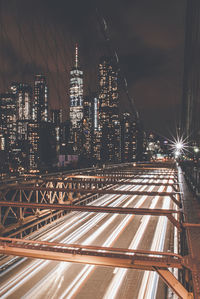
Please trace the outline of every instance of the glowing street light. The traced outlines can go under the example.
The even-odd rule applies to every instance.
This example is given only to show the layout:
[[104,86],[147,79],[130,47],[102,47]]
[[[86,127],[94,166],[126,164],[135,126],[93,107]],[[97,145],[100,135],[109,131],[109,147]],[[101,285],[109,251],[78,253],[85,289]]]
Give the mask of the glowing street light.
[[175,144],[175,148],[179,151],[182,150],[184,146],[182,142],[178,142]]
[[177,138],[173,137],[174,140],[169,140],[169,144],[172,150],[173,154],[176,160],[178,158],[186,152],[184,151],[188,151],[187,148],[189,147],[187,142],[187,138],[184,139],[183,136],[178,136],[177,134]]
[[196,145],[194,148],[194,152],[197,153],[200,151],[198,147]]
[[176,159],[177,158],[180,156],[181,152],[178,150],[177,149],[174,153]]

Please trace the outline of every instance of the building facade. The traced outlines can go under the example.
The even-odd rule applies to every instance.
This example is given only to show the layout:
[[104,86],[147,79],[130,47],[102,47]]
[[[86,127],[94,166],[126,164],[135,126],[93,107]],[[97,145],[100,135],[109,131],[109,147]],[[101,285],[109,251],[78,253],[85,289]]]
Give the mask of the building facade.
[[34,96],[32,108],[32,120],[38,123],[43,122],[47,122],[48,120],[48,90],[46,78],[44,75],[39,74],[35,76],[34,85]]
[[76,45],[75,50],[75,61],[74,66],[70,72],[70,110],[71,132],[71,142],[75,153],[80,153],[80,152],[82,145],[82,139],[81,141],[82,134],[82,130],[83,108],[83,72],[79,66],[79,62],[78,45]]
[[119,104],[118,81],[118,70],[116,65],[111,57],[101,57],[99,65],[99,125],[101,133],[101,160],[105,162],[120,162],[121,156],[121,146],[120,142],[121,138],[120,134],[119,109]]

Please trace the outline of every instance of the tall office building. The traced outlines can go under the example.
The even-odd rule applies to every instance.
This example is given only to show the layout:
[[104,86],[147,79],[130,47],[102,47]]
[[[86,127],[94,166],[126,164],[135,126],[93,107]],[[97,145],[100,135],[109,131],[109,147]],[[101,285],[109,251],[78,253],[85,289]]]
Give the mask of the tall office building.
[[46,77],[40,74],[39,74],[35,76],[34,85],[34,96],[32,110],[32,117],[33,121],[35,121],[39,123],[42,122],[47,122],[48,120],[48,89],[46,79]]
[[184,67],[183,90],[182,113],[182,129],[184,134],[190,140],[192,144],[196,144],[200,145],[200,119],[199,115],[200,109],[200,73],[199,69],[200,63],[200,24],[200,0],[188,0],[186,10],[186,17],[185,40],[185,50]]
[[88,159],[91,158],[91,150],[92,132],[92,100],[90,96],[86,97],[85,98],[83,104],[83,114],[82,127],[83,141],[83,145],[84,153],[83,151],[84,156],[88,158]]
[[56,151],[58,155],[60,151],[61,141],[61,131],[62,115],[62,109],[52,109],[50,112],[51,118],[50,118],[52,123],[54,126],[55,135],[56,143]]
[[82,145],[81,136],[83,113],[83,72],[80,68],[79,64],[79,60],[78,45],[76,45],[75,50],[75,59],[74,66],[70,72],[70,110],[71,132],[71,140],[74,152],[79,153],[81,149]]
[[101,132],[99,118],[99,112],[100,108],[99,103],[99,99],[97,95],[98,94],[92,94],[91,97],[91,106],[92,122],[91,141],[91,154],[94,161],[95,162],[99,162],[101,159]]
[[30,85],[23,83],[12,83],[11,86],[11,91],[15,98],[16,102],[16,110],[17,130],[17,139],[20,140],[27,140],[28,138],[27,134],[28,130],[27,128],[29,120],[30,121],[31,121],[32,113],[32,88]]
[[28,123],[28,133],[29,151],[29,165],[28,167],[30,171],[37,172],[39,171],[40,162],[39,147],[40,136],[39,135],[39,124],[36,122],[32,122],[34,121]]
[[17,135],[16,121],[17,119],[16,113],[17,109],[17,105],[15,97],[12,93],[7,93],[3,94],[0,94],[0,133],[2,137],[1,140],[1,144],[0,146],[1,150],[7,150],[8,152],[11,151],[16,141]]
[[79,62],[78,45],[76,45],[75,52],[75,61],[74,66],[70,72],[70,120],[72,124],[72,128],[79,128],[81,124],[81,121],[83,117],[83,72],[80,68],[79,66]]
[[101,153],[101,159],[106,162],[119,162],[121,158],[120,131],[119,113],[118,108],[119,104],[118,83],[118,71],[117,67],[112,58],[108,57],[102,57],[100,61],[99,68],[99,97],[100,109],[99,114],[100,128],[102,136],[101,141],[102,146]]
[[17,120],[23,121],[24,120],[26,121],[31,120],[32,101],[32,87],[29,85],[25,83],[12,83],[10,88],[13,95],[15,95],[17,106]]
[[138,138],[138,133],[136,120],[132,117],[130,113],[123,113],[121,123],[121,158],[122,162],[127,162],[136,161],[137,156]]
[[55,124],[56,125],[60,125],[62,122],[62,109],[51,109],[50,112],[50,116],[51,122]]

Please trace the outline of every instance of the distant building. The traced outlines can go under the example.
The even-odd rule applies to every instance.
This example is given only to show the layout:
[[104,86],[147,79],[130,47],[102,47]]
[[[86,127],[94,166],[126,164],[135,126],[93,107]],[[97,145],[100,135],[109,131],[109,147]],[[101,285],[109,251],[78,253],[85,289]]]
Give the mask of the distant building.
[[34,85],[34,96],[32,108],[32,117],[33,121],[40,123],[41,122],[47,122],[48,120],[48,90],[46,78],[44,75],[39,74],[35,76]]
[[99,113],[99,122],[101,134],[102,134],[101,139],[101,160],[104,162],[120,162],[121,157],[120,132],[119,112],[118,109],[119,104],[118,83],[118,69],[112,58],[108,57],[101,57],[99,65],[99,106],[100,104]]
[[32,88],[29,84],[14,82],[16,83],[12,83],[10,88],[12,93],[15,98],[16,104],[16,116],[17,136],[17,140],[27,140],[28,138],[27,132],[28,128],[28,122],[31,121],[32,117]]
[[50,118],[51,122],[54,126],[55,135],[56,141],[56,151],[58,155],[60,151],[61,141],[61,132],[62,116],[62,109],[52,109],[50,112]]
[[91,95],[91,99],[92,123],[91,142],[91,155],[94,161],[95,162],[93,163],[98,162],[101,160],[101,136],[100,121],[99,117],[100,118],[99,114],[100,112],[100,102],[98,97],[97,94],[93,94]]
[[40,137],[39,132],[39,123],[35,122],[30,122],[28,125],[28,132],[29,150],[29,170],[34,171],[39,171],[40,164],[39,147],[39,141]]
[[82,145],[81,136],[82,132],[83,106],[83,72],[80,68],[79,64],[78,45],[76,45],[75,52],[75,61],[74,66],[70,72],[70,110],[71,132],[71,140],[73,147],[74,152],[79,153],[81,150]]
[[50,118],[51,122],[55,124],[56,125],[60,125],[62,122],[62,109],[51,109],[50,112]]
[[17,105],[15,97],[12,93],[3,93],[5,94],[0,94],[0,125],[1,143],[0,148],[1,146],[1,150],[5,150],[10,151],[14,145],[16,141],[17,136],[17,132],[16,123],[17,117],[16,113],[17,109]]
[[85,97],[83,104],[83,116],[82,125],[83,143],[83,154],[87,159],[91,158],[91,154],[92,136],[92,129],[93,131],[92,124],[92,99],[89,95],[88,97]]
[[128,162],[132,161],[132,128],[131,117],[130,113],[123,113],[121,123],[121,161],[124,162]]

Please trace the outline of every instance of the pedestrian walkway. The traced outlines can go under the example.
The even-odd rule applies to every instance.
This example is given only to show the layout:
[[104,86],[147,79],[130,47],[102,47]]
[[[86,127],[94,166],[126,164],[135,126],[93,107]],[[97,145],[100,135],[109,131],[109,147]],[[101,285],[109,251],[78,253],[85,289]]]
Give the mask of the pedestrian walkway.
[[186,234],[189,254],[191,258],[190,262],[193,267],[192,272],[192,277],[194,288],[194,292],[195,298],[200,298],[200,203],[197,199],[192,193],[189,189],[186,183],[182,170],[179,167],[179,175],[180,189],[182,193],[182,199],[184,218],[184,223],[188,224],[186,227]]

